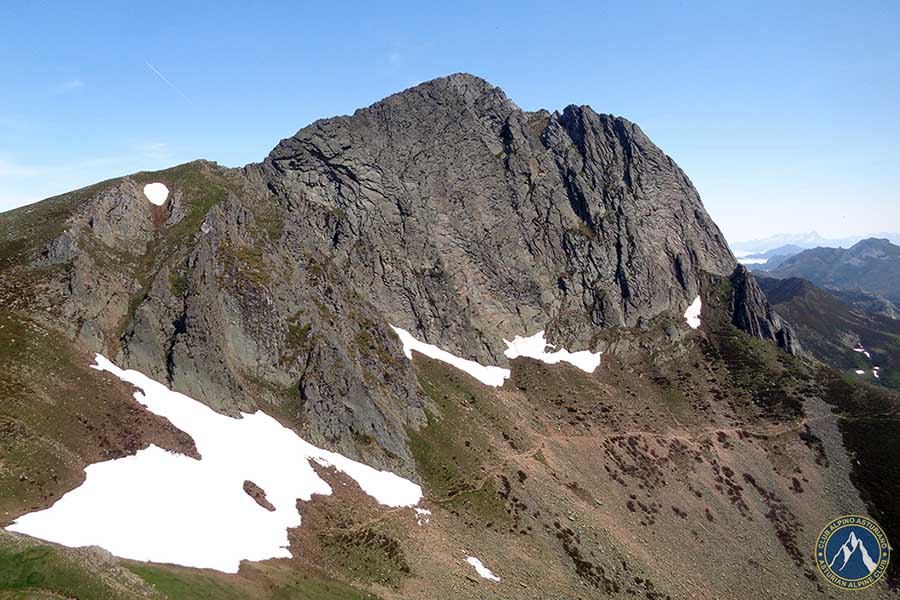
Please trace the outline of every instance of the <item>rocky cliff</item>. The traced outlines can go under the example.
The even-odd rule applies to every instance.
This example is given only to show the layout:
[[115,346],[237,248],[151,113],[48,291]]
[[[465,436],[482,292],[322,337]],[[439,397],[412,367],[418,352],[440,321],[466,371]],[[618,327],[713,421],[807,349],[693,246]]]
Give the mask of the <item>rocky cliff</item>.
[[[686,174],[632,122],[573,105],[560,112],[523,112],[499,89],[476,77],[460,74],[424,83],[347,116],[318,121],[279,143],[263,162],[235,170],[201,162],[112,181],[3,215],[4,295],[59,325],[82,347],[107,354],[227,413],[265,405],[313,441],[409,474],[412,469],[405,428],[422,426],[427,406],[389,325],[401,326],[423,340],[470,359],[505,366],[503,339],[546,330],[548,341],[573,349],[606,349],[597,332],[618,328],[641,328],[660,315],[679,318],[709,277],[732,278],[735,325],[794,351],[791,332],[772,311],[750,275],[738,266]],[[148,182],[163,182],[173,193],[162,207],[149,204],[140,189]]]

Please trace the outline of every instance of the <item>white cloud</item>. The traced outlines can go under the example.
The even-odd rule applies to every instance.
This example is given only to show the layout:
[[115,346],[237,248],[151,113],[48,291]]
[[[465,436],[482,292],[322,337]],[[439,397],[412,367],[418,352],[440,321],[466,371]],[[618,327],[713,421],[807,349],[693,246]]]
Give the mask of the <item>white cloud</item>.
[[57,94],[62,94],[77,91],[85,86],[84,82],[79,79],[72,79],[70,80],[64,81],[54,86],[52,91]]
[[172,153],[168,143],[164,142],[155,142],[151,143],[139,144],[133,148],[142,158],[153,160],[168,160],[172,158]]

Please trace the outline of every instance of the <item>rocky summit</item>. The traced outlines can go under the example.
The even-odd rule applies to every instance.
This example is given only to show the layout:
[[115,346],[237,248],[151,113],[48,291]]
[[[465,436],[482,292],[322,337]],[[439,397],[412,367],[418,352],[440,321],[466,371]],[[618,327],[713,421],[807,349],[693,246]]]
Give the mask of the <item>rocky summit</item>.
[[[52,503],[84,480],[84,466],[133,454],[151,444],[197,458],[192,438],[132,399],[132,387],[90,367],[96,352],[234,418],[260,409],[310,443],[422,484],[428,512],[404,519],[399,510],[379,508],[340,473],[316,467],[338,492],[298,504],[303,523],[288,534],[293,558],[244,563],[236,576],[118,559],[97,550],[71,550],[10,533],[0,535],[0,562],[20,563],[41,550],[46,593],[76,595],[57,582],[58,569],[75,569],[100,592],[77,597],[468,598],[608,597],[797,598],[833,594],[812,561],[814,537],[834,516],[854,511],[874,515],[891,535],[900,533],[900,519],[888,493],[900,483],[895,469],[865,471],[898,443],[893,424],[862,423],[854,416],[897,409],[897,394],[860,382],[849,382],[805,356],[790,326],[773,310],[751,274],[737,263],[686,174],[631,121],[572,104],[561,111],[523,112],[503,91],[472,75],[459,74],[426,82],[349,115],[317,121],[281,141],[263,161],[234,170],[203,161],[119,178],[0,215],[0,449],[0,520],[5,524]],[[459,358],[509,369],[509,380],[496,389],[419,352],[409,360],[392,326]],[[506,355],[508,341],[543,331],[553,348],[602,354],[596,371]],[[685,311],[700,297],[699,325],[685,324]],[[0,566],[0,591],[18,580]],[[258,503],[266,491],[247,480]]]

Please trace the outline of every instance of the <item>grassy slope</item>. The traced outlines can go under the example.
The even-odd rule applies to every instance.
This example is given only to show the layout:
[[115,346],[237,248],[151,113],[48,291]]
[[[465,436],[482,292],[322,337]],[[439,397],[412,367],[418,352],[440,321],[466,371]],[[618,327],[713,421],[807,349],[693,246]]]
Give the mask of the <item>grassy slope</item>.
[[6,524],[19,514],[51,505],[62,493],[80,484],[84,477],[83,468],[88,464],[131,454],[150,443],[169,449],[194,454],[193,441],[166,421],[146,411],[132,397],[133,390],[119,380],[90,369],[93,357],[77,348],[55,330],[42,325],[19,313],[0,309],[0,451],[0,524]]
[[0,532],[0,598],[76,598],[83,600],[167,599],[172,600],[192,599],[243,600],[255,599],[288,600],[377,600],[376,597],[312,571],[300,569],[287,569],[277,564],[264,564],[246,568],[240,576],[171,566],[119,561],[107,564],[97,555],[40,543]]
[[[851,455],[853,468],[851,478],[868,506],[871,515],[884,529],[890,541],[900,540],[900,504],[897,500],[900,496],[900,463],[896,460],[900,453],[900,401],[897,394],[872,385],[861,384],[854,379],[823,368],[817,374],[824,387],[827,401],[834,406],[840,415],[840,426],[844,442]],[[890,564],[888,576],[895,586],[900,586],[900,562],[895,557]]]
[[33,593],[50,592],[67,597],[76,597],[82,600],[111,600],[124,597],[103,584],[102,580],[86,572],[81,565],[60,558],[54,549],[47,547],[35,547],[19,552],[0,547],[0,589],[7,591],[16,591],[26,595]]
[[[498,393],[445,366],[417,356],[416,369],[422,390],[440,410],[419,433],[410,431],[411,448],[437,525],[408,530],[399,517],[373,515],[370,521],[335,522],[348,505],[317,527],[315,518],[304,518],[321,554],[248,566],[237,577],[159,565],[126,564],[128,569],[153,585],[158,595],[173,598],[366,598],[355,586],[363,586],[387,597],[435,597],[415,582],[428,581],[460,598],[484,592],[458,560],[463,548],[473,548],[519,589],[502,588],[509,597],[531,597],[538,586],[560,596],[638,595],[652,599],[685,591],[678,575],[690,572],[700,587],[725,598],[741,587],[743,577],[702,543],[737,530],[774,557],[767,571],[798,576],[793,567],[819,517],[830,510],[823,496],[813,501],[788,487],[793,478],[812,495],[817,481],[799,431],[804,396],[825,380],[828,400],[843,411],[841,425],[847,446],[866,464],[877,464],[895,449],[889,441],[900,437],[890,416],[896,396],[873,396],[851,382],[849,392],[765,343],[749,338],[728,324],[726,288],[713,286],[705,309],[703,329],[681,344],[665,338],[666,321],[644,331],[618,332],[636,350],[607,355],[599,373],[591,377],[565,365],[551,367],[528,360],[515,361],[512,381]],[[48,389],[30,388],[27,369],[0,370],[0,385],[23,398],[68,398],[82,390],[81,413],[104,396],[83,358],[60,342],[52,331],[17,314],[6,334],[7,364],[34,365],[52,373]],[[3,423],[35,433],[33,449],[27,436],[17,438],[8,450],[25,452],[12,463],[40,476],[41,486],[19,485],[19,471],[7,472],[9,510],[20,511],[52,491],[71,487],[83,462],[96,459],[78,449],[84,436],[71,436],[43,417],[56,407],[29,416],[22,401]],[[88,564],[62,550],[40,544],[38,551],[1,548],[9,569],[0,580],[0,591],[43,590],[49,593],[114,598],[118,590]],[[209,209],[228,195],[225,183],[216,188],[187,165],[168,172],[135,176],[136,181],[163,180],[170,188],[197,189],[196,203],[180,226],[163,233],[147,256],[135,262],[136,272],[152,280],[161,261],[177,255]],[[72,208],[48,201],[40,211],[17,215],[0,235],[4,256],[21,256],[29,239],[45,240],[59,232],[41,226]],[[875,516],[895,535],[900,522],[890,501],[899,477],[889,469],[858,467],[852,475]],[[705,572],[672,552],[677,547],[695,547],[708,558],[713,572]],[[105,404],[99,404],[89,423],[105,422]],[[254,257],[236,253],[233,259],[251,267]],[[278,235],[278,222],[266,223],[271,235]],[[402,563],[390,548],[401,543]],[[891,479],[885,487],[872,473]],[[807,522],[804,510],[819,511]],[[176,289],[190,284],[175,278]],[[729,549],[740,558],[743,546]]]
[[[776,310],[786,318],[795,329],[805,350],[828,365],[854,375],[857,368],[866,372],[860,377],[871,383],[881,384],[900,391],[900,322],[878,315],[870,315],[851,308],[824,290],[816,288],[804,280],[797,279],[781,280],[763,279],[761,283]],[[855,352],[849,340],[857,338],[872,355],[871,361],[859,352]],[[872,377],[872,364],[882,367],[879,379]]]

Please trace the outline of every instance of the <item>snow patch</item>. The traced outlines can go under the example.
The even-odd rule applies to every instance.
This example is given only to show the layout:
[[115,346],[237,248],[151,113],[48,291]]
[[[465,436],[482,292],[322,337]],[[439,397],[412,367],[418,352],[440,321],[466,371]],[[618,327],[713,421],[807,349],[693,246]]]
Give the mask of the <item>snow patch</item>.
[[861,375],[865,373],[865,371],[863,370],[855,370],[856,374]]
[[689,327],[696,329],[701,325],[701,321],[700,317],[701,313],[702,303],[700,296],[698,295],[684,313],[684,317]]
[[482,563],[478,558],[470,556],[465,560],[474,567],[479,576],[485,579],[497,582],[502,580],[498,577],[486,567]]
[[143,193],[151,203],[157,206],[163,205],[166,201],[169,194],[169,190],[164,184],[156,182],[145,185],[143,189]]
[[430,510],[424,508],[416,507],[415,508],[417,524],[421,526],[426,525],[430,523],[430,517],[432,513]]
[[510,370],[495,366],[485,366],[473,361],[456,356],[433,345],[422,342],[413,337],[408,331],[390,325],[402,342],[404,354],[408,359],[412,359],[412,351],[414,350],[426,356],[449,364],[467,373],[487,385],[497,387],[502,386],[505,380],[510,377]]
[[542,330],[529,337],[515,336],[512,342],[503,339],[508,348],[504,353],[510,360],[519,357],[527,357],[536,359],[549,364],[555,364],[561,362],[567,362],[590,374],[599,366],[601,359],[601,353],[595,353],[585,350],[572,353],[563,348],[552,352],[547,352],[546,348],[554,348],[556,347],[547,343],[544,336],[545,332]]
[[[529,357],[551,364],[567,362],[589,373],[593,372],[601,362],[601,353],[596,353],[585,350],[572,353],[563,348],[549,353],[546,349],[556,347],[547,343],[543,329],[530,337],[515,336],[513,341],[503,340],[507,347],[503,354],[510,359],[521,357]],[[456,356],[438,347],[418,340],[406,330],[390,325],[403,343],[403,350],[406,357],[412,359],[412,350],[449,364],[465,372],[488,386],[501,387],[510,376],[511,370],[495,366],[486,366],[476,362]]]
[[[261,411],[235,418],[222,415],[190,397],[175,392],[137,371],[121,369],[99,354],[93,368],[110,373],[142,390],[133,396],[154,413],[168,419],[174,426],[191,435],[202,458],[198,460],[151,445],[132,456],[87,466],[85,483],[60,498],[52,507],[20,517],[6,529],[72,547],[98,545],[123,558],[237,572],[242,559],[256,561],[289,556],[287,529],[302,524],[296,505],[297,499],[308,501],[313,494],[330,495],[331,488],[315,471],[309,461],[339,470],[357,482],[362,490],[386,506],[416,506],[422,497],[421,487],[392,473],[381,471],[311,445]],[[251,480],[265,490],[268,501],[276,508],[271,512],[260,506],[242,489],[244,480]]]

